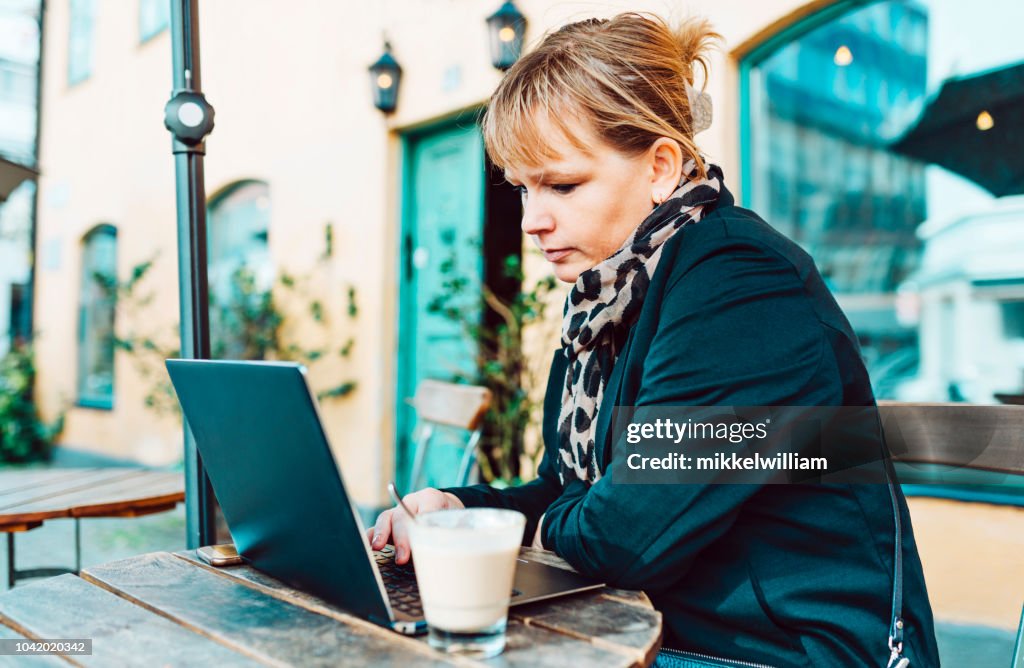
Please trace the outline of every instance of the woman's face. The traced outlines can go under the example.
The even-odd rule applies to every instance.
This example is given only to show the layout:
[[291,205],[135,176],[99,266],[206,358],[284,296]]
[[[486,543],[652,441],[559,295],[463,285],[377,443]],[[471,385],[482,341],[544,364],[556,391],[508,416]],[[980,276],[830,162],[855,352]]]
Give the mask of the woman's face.
[[676,142],[665,138],[657,140],[648,151],[636,156],[626,155],[601,140],[590,128],[578,123],[571,124],[570,129],[589,149],[588,153],[577,149],[556,129],[546,122],[540,128],[549,145],[561,157],[534,168],[509,168],[505,170],[506,179],[521,192],[523,207],[522,230],[532,238],[552,265],[556,277],[565,282],[574,283],[579,275],[611,256],[651,211],[654,200],[667,198],[673,191],[681,176],[681,151]]

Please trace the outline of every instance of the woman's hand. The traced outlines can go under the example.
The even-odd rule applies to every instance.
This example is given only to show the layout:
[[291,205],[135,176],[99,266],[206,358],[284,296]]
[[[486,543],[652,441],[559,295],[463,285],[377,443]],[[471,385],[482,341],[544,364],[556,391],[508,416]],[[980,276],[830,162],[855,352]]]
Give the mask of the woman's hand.
[[[373,550],[381,550],[389,541],[395,546],[395,562],[402,565],[409,561],[411,554],[408,529],[410,518],[400,506],[382,512],[378,517],[374,527],[367,531],[367,537]],[[465,507],[455,495],[432,488],[427,488],[404,496],[402,500],[413,513],[417,514],[439,510],[460,509]]]

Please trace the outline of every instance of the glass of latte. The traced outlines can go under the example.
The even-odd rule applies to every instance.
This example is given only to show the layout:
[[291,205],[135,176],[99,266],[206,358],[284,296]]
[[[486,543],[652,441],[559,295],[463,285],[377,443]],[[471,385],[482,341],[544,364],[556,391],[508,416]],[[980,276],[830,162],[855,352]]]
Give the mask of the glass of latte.
[[496,656],[504,649],[507,617],[517,559],[526,521],[525,516],[517,511],[487,508],[471,508],[439,511],[417,515],[410,528],[410,542],[422,604],[429,631],[428,644],[439,650],[485,658]]

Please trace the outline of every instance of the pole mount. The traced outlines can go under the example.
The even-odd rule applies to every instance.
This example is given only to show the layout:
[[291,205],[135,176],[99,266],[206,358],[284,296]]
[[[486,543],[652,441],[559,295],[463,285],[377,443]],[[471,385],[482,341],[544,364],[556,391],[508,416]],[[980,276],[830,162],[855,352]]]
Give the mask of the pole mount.
[[189,147],[197,147],[202,144],[208,134],[214,129],[214,109],[207,101],[203,93],[187,90],[180,90],[174,94],[165,106],[165,127],[173,134],[175,139]]

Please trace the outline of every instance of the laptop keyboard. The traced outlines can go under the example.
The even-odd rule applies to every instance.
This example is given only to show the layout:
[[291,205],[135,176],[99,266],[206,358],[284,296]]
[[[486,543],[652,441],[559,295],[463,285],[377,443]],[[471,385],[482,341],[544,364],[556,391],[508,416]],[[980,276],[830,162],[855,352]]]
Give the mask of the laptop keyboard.
[[420,597],[413,567],[408,564],[399,566],[394,560],[394,547],[388,544],[382,550],[374,552],[374,556],[392,607],[414,617],[423,617],[423,612]]

